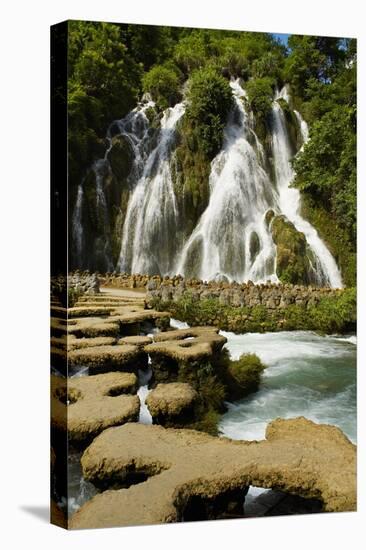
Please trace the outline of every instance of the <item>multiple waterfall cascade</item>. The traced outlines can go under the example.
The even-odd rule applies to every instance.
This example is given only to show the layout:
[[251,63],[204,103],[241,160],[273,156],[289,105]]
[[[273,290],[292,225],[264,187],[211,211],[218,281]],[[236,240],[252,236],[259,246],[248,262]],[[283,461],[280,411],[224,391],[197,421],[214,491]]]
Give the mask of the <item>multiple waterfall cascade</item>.
[[[208,204],[192,232],[183,242],[184,216],[180,210],[174,187],[171,166],[179,129],[179,123],[185,112],[185,102],[179,103],[163,112],[158,129],[152,129],[147,114],[148,109],[155,107],[151,100],[141,104],[122,120],[114,122],[108,130],[107,138],[109,145],[104,158],[94,164],[97,205],[105,224],[109,224],[104,185],[106,174],[111,171],[108,155],[115,135],[122,136],[130,145],[133,160],[128,178],[129,197],[120,238],[120,252],[117,264],[111,265],[108,237],[104,236],[104,250],[109,270],[116,269],[122,272],[168,275],[180,274],[186,277],[196,277],[204,280],[223,279],[230,281],[279,282],[276,271],[277,249],[272,236],[269,211],[275,216],[282,215],[300,232],[304,234],[309,255],[309,281],[320,286],[342,287],[342,279],[336,262],[313,226],[300,215],[301,200],[300,192],[291,186],[294,176],[291,161],[293,155],[285,116],[280,99],[291,103],[287,86],[275,95],[269,121],[271,152],[265,151],[255,131],[255,118],[248,106],[245,91],[237,79],[230,82],[234,100],[234,106],[228,117],[224,132],[222,149],[212,161],[209,179],[210,194]],[[81,215],[84,196],[82,185],[78,189],[72,220],[74,248],[80,255],[85,237]],[[309,138],[307,125],[298,112],[293,111],[303,145]],[[273,174],[269,170],[268,153],[273,167]]]

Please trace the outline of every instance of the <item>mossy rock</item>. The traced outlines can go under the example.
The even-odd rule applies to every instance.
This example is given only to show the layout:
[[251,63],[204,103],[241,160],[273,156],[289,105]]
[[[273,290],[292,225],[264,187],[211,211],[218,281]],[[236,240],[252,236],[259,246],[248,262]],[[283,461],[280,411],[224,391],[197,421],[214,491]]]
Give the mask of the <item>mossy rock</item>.
[[357,257],[355,245],[352,241],[347,230],[339,226],[336,220],[329,211],[326,210],[317,203],[307,194],[302,193],[302,201],[301,214],[315,227],[322,239],[326,244],[340,268],[343,281],[347,287],[356,287],[357,261]]
[[183,230],[186,236],[190,235],[208,204],[209,198],[209,188],[210,160],[205,154],[200,144],[200,138],[197,130],[188,119],[184,116],[178,128],[177,148],[171,160],[171,165],[173,181],[176,196],[180,205],[180,210],[183,212],[184,224]]
[[308,250],[306,239],[304,234],[296,230],[295,226],[283,215],[274,217],[271,228],[273,239],[277,247],[277,275],[281,282],[295,284],[309,284],[309,275],[311,268],[309,260],[307,256]]
[[133,158],[133,153],[130,145],[124,136],[119,135],[112,138],[112,146],[108,154],[108,159],[110,163],[112,171],[115,176],[118,180],[123,180],[127,177],[130,172],[132,166]]
[[250,259],[251,263],[253,263],[260,250],[260,240],[258,235],[256,232],[252,232],[250,236],[250,246],[249,244],[250,250]]
[[267,226],[268,228],[270,224],[275,216],[275,214],[273,210],[272,209],[268,209],[265,215],[265,222]]
[[230,397],[233,399],[239,399],[258,389],[260,382],[261,375],[265,368],[258,356],[254,354],[242,354],[238,360],[230,360],[228,371],[231,379],[229,384]]
[[290,107],[288,103],[283,98],[277,99],[277,101],[281,107],[284,114],[285,119],[289,138],[290,145],[292,150],[292,154],[296,154],[300,147],[302,143],[302,138],[299,123],[293,111]]

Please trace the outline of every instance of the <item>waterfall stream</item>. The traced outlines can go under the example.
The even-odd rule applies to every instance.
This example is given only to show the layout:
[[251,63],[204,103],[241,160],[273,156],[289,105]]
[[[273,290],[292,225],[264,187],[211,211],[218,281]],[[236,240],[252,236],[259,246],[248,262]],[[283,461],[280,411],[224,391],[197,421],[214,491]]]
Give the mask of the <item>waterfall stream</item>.
[[[342,287],[342,278],[335,260],[313,226],[300,215],[301,201],[300,192],[290,186],[295,176],[291,163],[293,152],[291,147],[285,115],[279,100],[291,101],[286,85],[274,98],[270,118],[270,136],[274,176],[269,175],[267,153],[255,132],[255,118],[248,105],[245,91],[237,79],[230,82],[235,104],[229,115],[224,131],[222,149],[212,161],[209,179],[210,196],[208,204],[189,237],[182,243],[184,216],[180,211],[172,180],[171,165],[172,155],[177,142],[177,126],[185,111],[185,103],[179,103],[163,112],[158,130],[151,129],[146,111],[155,105],[151,100],[141,104],[124,118],[111,124],[107,134],[109,146],[104,157],[94,163],[96,198],[99,219],[109,228],[109,217],[104,188],[104,180],[111,169],[108,157],[114,135],[120,135],[129,143],[134,161],[127,179],[130,190],[126,214],[124,218],[119,259],[115,267],[111,262],[109,229],[102,235],[105,262],[109,269],[116,268],[123,272],[168,275],[180,274],[186,277],[196,277],[205,280],[224,278],[230,281],[279,282],[276,271],[277,250],[266,215],[270,209],[277,215],[284,215],[306,239],[312,281],[321,286]],[[75,254],[80,258],[85,238],[81,217],[84,192],[81,184],[78,189],[72,220],[72,232]],[[307,125],[298,111],[293,111],[302,137],[302,147],[309,138]]]
[[236,106],[230,114],[224,133],[224,147],[211,163],[210,186],[210,198],[208,206],[182,251],[176,272],[186,276],[190,275],[187,265],[192,265],[191,251],[197,256],[197,246],[201,252],[198,257],[199,264],[196,275],[203,280],[211,280],[223,275],[230,280],[244,281],[250,279],[256,282],[270,280],[274,283],[278,281],[275,271],[275,260],[276,250],[272,237],[265,220],[265,215],[269,208],[274,208],[276,201],[276,192],[260,161],[261,156],[251,143],[253,134],[248,116],[244,108],[243,100],[245,93],[237,80],[230,83]]
[[167,274],[171,267],[174,254],[174,234],[177,228],[177,220],[178,214],[170,167],[170,154],[176,136],[175,131],[176,125],[184,113],[185,107],[183,103],[179,103],[174,107],[166,110],[161,120],[160,133],[158,143],[146,160],[141,177],[138,179],[129,202],[123,230],[123,236],[119,264],[121,271],[128,271],[136,273],[160,273]]
[[[285,215],[289,221],[293,223],[296,229],[304,234],[307,242],[314,256],[316,265],[314,266],[317,282],[320,286],[329,286],[339,288],[343,286],[341,276],[335,260],[313,226],[301,217],[300,212],[300,191],[290,186],[294,176],[294,172],[291,165],[291,150],[283,110],[278,102],[274,100],[272,110],[272,119],[273,123],[272,144],[276,180],[279,196],[279,206],[281,213]],[[300,127],[304,141],[308,140],[308,133],[307,126],[299,113],[295,113],[300,123]],[[277,98],[282,98],[288,101],[288,95],[285,86],[278,95]]]
[[83,248],[83,237],[82,214],[83,190],[82,183],[78,186],[76,202],[73,213],[72,218],[72,231],[74,238],[75,253],[77,257],[81,257],[82,252]]

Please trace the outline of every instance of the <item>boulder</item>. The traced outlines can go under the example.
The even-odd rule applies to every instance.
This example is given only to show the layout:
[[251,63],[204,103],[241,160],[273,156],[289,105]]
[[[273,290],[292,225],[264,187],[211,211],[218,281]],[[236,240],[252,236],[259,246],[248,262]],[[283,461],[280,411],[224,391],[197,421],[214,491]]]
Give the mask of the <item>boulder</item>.
[[70,525],[72,529],[167,523],[183,520],[197,510],[201,511],[200,519],[212,519],[224,512],[222,502],[228,507],[233,505],[240,508],[249,485],[269,488],[273,487],[292,494],[321,501],[324,511],[353,511],[356,507],[356,448],[337,427],[325,425],[319,425],[302,417],[294,419],[277,419],[267,426],[266,439],[258,442],[234,441],[224,438],[217,438],[191,430],[181,430],[138,424],[128,424],[105,431],[94,440],[84,453],[81,460],[84,478],[98,485],[119,479],[122,485],[127,486],[131,476],[142,476],[147,481],[122,489],[108,491],[98,494],[80,508],[71,519]]
[[187,383],[169,383],[165,384],[158,384],[148,395],[146,399],[146,403],[153,418],[153,422],[159,424],[166,426],[178,427],[192,421],[194,417],[194,406],[198,396],[197,392]]

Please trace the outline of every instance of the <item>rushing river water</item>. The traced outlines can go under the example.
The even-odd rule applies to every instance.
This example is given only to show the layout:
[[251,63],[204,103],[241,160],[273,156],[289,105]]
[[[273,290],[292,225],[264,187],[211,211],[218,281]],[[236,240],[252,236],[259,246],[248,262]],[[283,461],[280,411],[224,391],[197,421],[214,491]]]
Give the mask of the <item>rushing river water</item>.
[[233,358],[237,358],[243,353],[256,353],[267,367],[264,372],[259,390],[242,400],[228,405],[229,409],[223,416],[220,423],[220,429],[223,435],[235,439],[259,440],[264,439],[266,424],[277,417],[286,418],[303,416],[318,423],[337,425],[352,441],[356,443],[356,337],[321,336],[307,331],[295,331],[263,334],[252,333],[237,335],[233,333],[221,332],[228,339],[227,346]]

